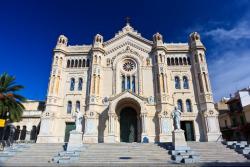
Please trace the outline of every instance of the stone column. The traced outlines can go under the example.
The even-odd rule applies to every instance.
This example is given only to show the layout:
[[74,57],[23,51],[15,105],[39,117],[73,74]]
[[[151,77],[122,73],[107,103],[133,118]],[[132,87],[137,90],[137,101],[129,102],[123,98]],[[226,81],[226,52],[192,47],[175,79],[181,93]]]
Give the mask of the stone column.
[[141,123],[142,121],[141,126],[142,131],[141,138],[141,142],[146,143],[150,142],[149,141],[148,135],[147,132],[147,114],[145,113],[141,113]]
[[115,113],[108,113],[109,117],[108,124],[108,136],[106,141],[104,142],[109,143],[115,143],[115,127],[116,129],[115,123],[116,119],[115,121]]

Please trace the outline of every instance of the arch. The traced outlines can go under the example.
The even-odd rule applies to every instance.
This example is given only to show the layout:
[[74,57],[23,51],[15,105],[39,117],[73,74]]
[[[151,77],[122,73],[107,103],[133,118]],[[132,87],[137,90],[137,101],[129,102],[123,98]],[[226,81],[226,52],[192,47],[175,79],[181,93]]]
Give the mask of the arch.
[[180,78],[177,76],[175,76],[175,89],[181,89],[180,82]]
[[90,60],[88,58],[86,62],[86,67],[89,67],[90,65]]
[[177,106],[180,111],[183,112],[183,104],[181,99],[178,99],[177,102]]
[[187,60],[184,56],[183,60],[183,64],[186,65],[187,65]]
[[170,60],[170,58],[167,58],[167,65],[170,66],[171,65]]
[[188,65],[191,65],[191,61],[189,57],[187,59]]
[[80,67],[78,68],[82,67],[82,60],[80,58],[79,63],[78,67]]
[[161,54],[159,54],[161,64],[163,62],[163,58]]
[[199,54],[201,62],[203,62],[203,55],[201,53]]
[[178,58],[175,58],[175,65],[179,65],[179,63]]
[[59,65],[62,66],[63,59],[64,58],[60,57]]
[[65,67],[69,68],[70,66],[70,60],[67,60],[67,66]]
[[34,125],[33,124],[30,134],[30,140],[36,141],[37,137],[37,127]]
[[97,64],[97,55],[95,55],[94,58],[94,64]]
[[71,68],[75,67],[74,66],[74,60],[72,58],[71,63]]
[[76,101],[76,111],[79,112],[80,112],[80,101]]
[[189,89],[189,82],[187,77],[185,76],[183,76],[183,88],[185,89]]
[[181,56],[179,59],[179,64],[182,65],[183,65],[183,62]]
[[25,140],[26,137],[27,127],[24,125],[21,131],[20,138],[20,140]]
[[82,67],[86,67],[86,60],[84,59],[83,58]]
[[189,99],[187,99],[186,102],[186,108],[187,112],[192,112],[191,100]]
[[67,114],[71,114],[72,110],[72,102],[70,101],[68,101],[67,106]]
[[76,58],[75,63],[75,67],[78,67],[78,60]]
[[174,58],[171,58],[171,64],[172,66],[176,64],[175,63]]
[[75,80],[76,79],[72,78],[70,80],[70,91],[73,91],[75,86]]
[[83,79],[81,78],[79,78],[78,83],[78,90],[81,91],[82,89]]

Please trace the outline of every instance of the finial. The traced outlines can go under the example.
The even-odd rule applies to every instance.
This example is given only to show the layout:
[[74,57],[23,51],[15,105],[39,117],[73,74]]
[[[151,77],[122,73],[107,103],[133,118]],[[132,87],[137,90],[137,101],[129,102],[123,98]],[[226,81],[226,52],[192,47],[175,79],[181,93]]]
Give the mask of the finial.
[[127,16],[125,19],[126,21],[126,25],[130,25],[130,17]]

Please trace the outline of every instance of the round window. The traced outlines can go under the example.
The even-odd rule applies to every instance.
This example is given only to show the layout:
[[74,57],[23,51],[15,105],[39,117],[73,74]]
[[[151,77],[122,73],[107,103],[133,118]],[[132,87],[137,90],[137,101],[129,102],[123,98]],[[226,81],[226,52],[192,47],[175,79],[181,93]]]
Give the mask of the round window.
[[130,60],[126,60],[126,62],[125,60],[122,66],[124,71],[129,72],[133,71],[135,68],[135,63],[134,62]]

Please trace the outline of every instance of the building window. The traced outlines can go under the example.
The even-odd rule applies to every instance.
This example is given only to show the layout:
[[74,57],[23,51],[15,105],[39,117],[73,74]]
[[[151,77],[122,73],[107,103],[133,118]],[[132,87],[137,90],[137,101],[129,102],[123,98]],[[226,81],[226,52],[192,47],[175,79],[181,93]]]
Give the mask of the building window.
[[70,66],[70,60],[67,60],[67,68],[71,67]]
[[176,89],[180,89],[180,81],[179,77],[176,76],[175,79],[175,87]]
[[188,98],[186,101],[186,106],[187,112],[192,112],[192,109],[191,102]]
[[136,93],[135,92],[135,76],[132,76],[132,92]]
[[167,58],[167,65],[170,66],[171,65],[170,60],[170,58]]
[[70,101],[68,101],[67,108],[67,114],[70,114],[72,110],[72,102]]
[[90,60],[88,59],[87,58],[86,67],[89,67],[90,63]]
[[125,91],[125,76],[123,74],[122,79],[122,91]]
[[74,66],[74,60],[71,60],[71,68],[75,67]]
[[183,112],[183,108],[182,101],[180,98],[177,102],[177,106],[180,111]]
[[84,58],[82,64],[82,67],[85,67],[86,66],[86,62]]
[[80,58],[78,67],[82,67],[82,60]]
[[73,91],[74,89],[75,83],[75,79],[73,78],[71,78],[70,83],[70,91]]
[[127,76],[127,88],[129,91],[131,87],[130,82],[130,76]]
[[189,89],[189,84],[188,79],[185,75],[183,78],[183,88],[185,89]]
[[78,87],[79,92],[81,90],[82,90],[83,79],[81,78],[79,78]]
[[76,104],[76,111],[79,112],[80,110],[80,101],[77,101]]

